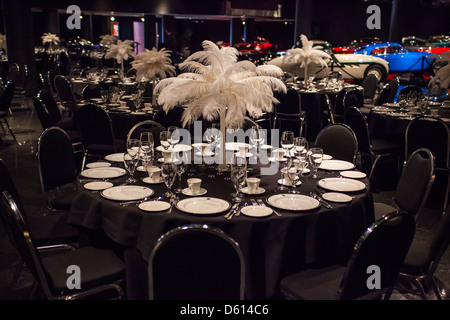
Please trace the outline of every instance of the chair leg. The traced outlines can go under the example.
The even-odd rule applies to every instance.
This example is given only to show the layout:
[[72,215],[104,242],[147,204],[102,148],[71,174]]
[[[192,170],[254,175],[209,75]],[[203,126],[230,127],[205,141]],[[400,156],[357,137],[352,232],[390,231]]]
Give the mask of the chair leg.
[[3,120],[7,127],[14,140],[14,141],[18,142],[17,141],[16,137],[11,127],[6,119],[4,118]]

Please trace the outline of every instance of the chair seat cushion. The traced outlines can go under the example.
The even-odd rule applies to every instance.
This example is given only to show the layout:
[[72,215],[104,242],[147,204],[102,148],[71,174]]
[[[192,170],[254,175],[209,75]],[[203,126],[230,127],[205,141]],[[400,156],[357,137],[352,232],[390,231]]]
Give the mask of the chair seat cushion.
[[69,251],[44,257],[42,261],[48,273],[51,283],[58,293],[69,294],[75,294],[76,290],[71,290],[67,288],[66,282],[69,276],[66,269],[71,265],[77,265],[80,269],[80,280],[81,290],[85,290],[102,284],[109,283],[123,279],[124,273],[124,264],[122,260],[118,258],[114,251],[99,249],[92,247],[84,247],[73,251]]
[[29,225],[36,245],[37,247],[43,246],[74,243],[77,243],[79,239],[79,229],[67,223],[68,211],[55,211],[43,216],[33,216],[28,218]]
[[424,273],[428,269],[430,262],[429,248],[424,242],[417,239],[414,239],[409,250],[402,267],[401,272],[413,275],[420,275]]
[[316,269],[307,269],[301,272],[290,275],[282,279],[280,286],[280,290],[287,299],[300,300],[335,300],[337,297],[337,293],[343,276],[346,269],[341,265],[331,265],[324,268]]
[[390,213],[398,210],[393,206],[380,202],[375,202],[374,205],[375,220],[377,220]]

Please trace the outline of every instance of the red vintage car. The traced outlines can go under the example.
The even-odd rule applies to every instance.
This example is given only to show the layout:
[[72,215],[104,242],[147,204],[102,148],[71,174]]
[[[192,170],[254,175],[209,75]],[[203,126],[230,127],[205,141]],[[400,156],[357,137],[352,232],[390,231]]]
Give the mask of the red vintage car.
[[[240,52],[247,53],[270,53],[275,54],[277,51],[277,45],[270,43],[267,39],[257,36],[253,42],[243,42],[235,44],[234,47],[240,51]],[[230,46],[229,42],[218,41],[217,44],[219,46]]]
[[403,37],[402,40],[402,45],[409,51],[413,51],[428,52],[436,54],[441,54],[447,51],[450,51],[450,45],[448,46],[439,46],[432,43],[424,39],[415,37],[416,36],[411,36],[407,37]]
[[371,38],[364,38],[357,40],[353,40],[348,46],[334,47],[333,49],[334,53],[339,54],[348,54],[352,53],[359,48],[366,45],[373,43],[379,43],[382,41],[377,37],[373,37]]

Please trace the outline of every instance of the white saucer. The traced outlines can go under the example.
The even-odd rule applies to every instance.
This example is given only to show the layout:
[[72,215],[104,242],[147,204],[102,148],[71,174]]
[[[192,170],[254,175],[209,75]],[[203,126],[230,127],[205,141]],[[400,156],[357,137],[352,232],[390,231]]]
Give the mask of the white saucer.
[[147,178],[143,178],[142,180],[144,183],[151,184],[159,184],[164,182],[163,178],[161,176],[160,179],[158,182],[155,182],[151,181],[149,177],[145,177]]
[[[292,183],[291,182],[286,180],[287,179],[279,179],[278,182],[278,184],[281,184],[285,186],[292,186]],[[297,186],[299,186],[303,183],[300,181],[298,183],[297,181]]]
[[246,157],[248,158],[253,156],[253,154],[249,152],[247,152],[246,156],[242,154],[242,155],[238,152],[236,153],[235,153],[237,157]]
[[199,151],[200,152],[196,152],[195,155],[198,156],[202,156],[204,157],[216,155],[215,154],[214,152],[203,152],[203,153]]
[[266,206],[246,206],[241,209],[241,213],[248,216],[255,217],[264,217],[269,216],[272,214],[273,210],[270,208]]
[[257,192],[251,193],[249,192],[248,187],[245,187],[241,189],[242,192],[246,194],[253,195],[258,195],[263,194],[266,190],[264,188],[260,187],[259,186],[257,190],[255,191]]
[[104,190],[108,188],[113,187],[113,183],[104,181],[94,181],[92,182],[86,183],[84,186],[85,189],[93,191],[97,191]]
[[268,157],[269,161],[274,162],[284,162],[288,160],[287,158],[280,159],[276,159],[273,157],[269,157],[269,159]]
[[335,192],[326,192],[328,193],[324,193],[322,196],[325,200],[333,202],[338,202],[343,203],[350,202],[352,199],[352,197],[346,194]]
[[207,190],[203,188],[200,188],[200,192],[196,194],[193,194],[191,190],[188,188],[184,188],[186,189],[182,189],[182,193],[185,195],[190,196],[198,196],[203,195],[207,193]]
[[163,201],[145,201],[147,202],[140,203],[138,206],[141,210],[149,212],[155,212],[162,211],[166,210],[170,208],[170,203]]
[[[166,162],[165,160],[164,162],[164,158],[160,158],[159,157],[158,162],[162,163]],[[168,162],[170,163],[173,161],[169,160],[171,161],[167,161]]]

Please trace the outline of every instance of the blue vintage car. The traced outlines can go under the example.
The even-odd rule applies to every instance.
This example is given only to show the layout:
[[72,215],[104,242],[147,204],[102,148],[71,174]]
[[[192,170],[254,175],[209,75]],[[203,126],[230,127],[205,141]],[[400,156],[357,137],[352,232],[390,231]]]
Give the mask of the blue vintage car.
[[433,53],[425,52],[415,52],[406,50],[401,44],[397,43],[388,42],[386,43],[377,43],[364,46],[353,52],[356,54],[372,55],[386,60],[389,64],[389,68],[390,72],[398,73],[411,72],[421,72],[427,70],[431,70],[431,67],[436,57],[430,57]]

